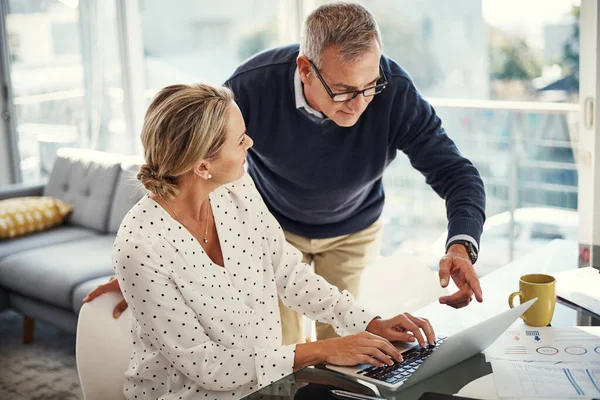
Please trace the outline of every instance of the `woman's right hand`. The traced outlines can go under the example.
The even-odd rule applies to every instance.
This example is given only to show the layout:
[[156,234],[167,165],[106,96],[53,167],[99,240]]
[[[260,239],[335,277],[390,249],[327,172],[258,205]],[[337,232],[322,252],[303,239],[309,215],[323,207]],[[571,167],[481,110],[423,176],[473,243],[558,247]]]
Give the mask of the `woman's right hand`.
[[[100,285],[86,296],[83,300],[84,303],[91,301],[102,294],[110,292],[117,292],[121,293],[120,290],[119,283],[116,277],[112,277],[107,283]],[[129,307],[124,299],[116,305],[113,311],[113,316],[115,319],[119,317],[123,311]]]
[[316,343],[321,343],[323,354],[325,354],[325,362],[331,364],[343,366],[351,366],[363,363],[380,367],[385,364],[389,365],[393,365],[395,360],[399,362],[403,360],[402,356],[399,350],[386,339],[366,331],[358,334],[319,341]]

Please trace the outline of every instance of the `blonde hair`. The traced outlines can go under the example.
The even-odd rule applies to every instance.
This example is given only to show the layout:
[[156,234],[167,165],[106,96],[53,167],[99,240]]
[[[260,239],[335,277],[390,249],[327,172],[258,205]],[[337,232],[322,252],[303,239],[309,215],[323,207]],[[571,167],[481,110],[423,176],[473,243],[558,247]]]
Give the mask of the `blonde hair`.
[[178,182],[180,177],[191,170],[198,161],[215,157],[224,144],[229,108],[234,98],[232,91],[224,87],[216,87],[206,84],[196,84],[192,85],[174,85],[166,87],[159,92],[153,100],[146,113],[141,135],[145,160],[136,177],[146,189],[157,195],[169,198],[175,197],[179,192]]
[[321,58],[324,51],[330,46],[336,46],[342,62],[352,62],[357,60],[366,52],[372,49],[374,39],[381,50],[382,48],[381,33],[373,15],[367,9],[360,5],[351,3],[329,3],[321,6],[312,12],[307,18],[303,26],[300,45],[300,53],[313,62],[321,69]]

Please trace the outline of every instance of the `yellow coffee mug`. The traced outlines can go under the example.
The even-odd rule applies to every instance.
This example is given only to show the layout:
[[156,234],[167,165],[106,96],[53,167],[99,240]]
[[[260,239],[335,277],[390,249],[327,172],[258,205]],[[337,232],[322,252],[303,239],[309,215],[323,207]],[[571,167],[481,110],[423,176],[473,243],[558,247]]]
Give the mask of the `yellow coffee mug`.
[[539,274],[522,275],[519,281],[519,287],[520,291],[510,294],[508,300],[510,308],[514,308],[513,299],[518,295],[522,304],[532,299],[537,297],[537,300],[521,317],[527,325],[541,327],[549,325],[552,320],[556,301],[555,278],[549,275]]

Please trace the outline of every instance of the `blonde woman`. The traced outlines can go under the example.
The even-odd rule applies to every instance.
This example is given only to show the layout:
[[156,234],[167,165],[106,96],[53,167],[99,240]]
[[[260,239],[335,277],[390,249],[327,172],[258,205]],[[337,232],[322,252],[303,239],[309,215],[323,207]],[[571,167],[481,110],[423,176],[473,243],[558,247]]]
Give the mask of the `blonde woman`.
[[[237,398],[306,366],[324,362],[342,365],[365,363],[376,365],[391,364],[402,357],[389,340],[434,342],[435,334],[429,322],[406,313],[389,320],[381,320],[360,307],[349,292],[340,292],[302,262],[302,254],[286,242],[282,229],[266,207],[252,180],[243,170],[247,151],[254,143],[246,134],[244,122],[230,89],[199,84],[170,86],[159,92],[147,111],[142,133],[145,162],[137,177],[149,192],[126,215],[118,232],[113,251],[113,263],[119,284],[132,313],[133,352],[124,389],[127,398],[148,399]],[[278,296],[290,307],[315,320],[331,324],[342,337],[303,344],[282,345]]]

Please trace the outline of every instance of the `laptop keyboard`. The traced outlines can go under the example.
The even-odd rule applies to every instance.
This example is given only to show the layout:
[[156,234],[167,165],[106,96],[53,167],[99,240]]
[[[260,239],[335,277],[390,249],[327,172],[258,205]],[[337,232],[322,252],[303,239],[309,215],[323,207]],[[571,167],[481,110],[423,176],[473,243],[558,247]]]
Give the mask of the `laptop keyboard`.
[[391,384],[397,384],[402,382],[415,372],[429,355],[433,353],[447,337],[438,337],[434,345],[429,345],[424,348],[417,346],[403,353],[403,362],[395,362],[393,365],[380,367],[371,366],[357,372],[358,374]]

